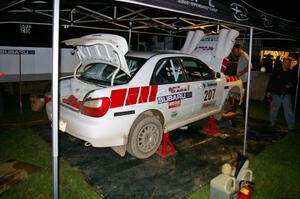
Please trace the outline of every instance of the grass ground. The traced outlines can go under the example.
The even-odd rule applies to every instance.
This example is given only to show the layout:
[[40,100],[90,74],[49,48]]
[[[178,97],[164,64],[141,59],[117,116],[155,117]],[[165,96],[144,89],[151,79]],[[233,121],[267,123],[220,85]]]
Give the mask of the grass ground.
[[[33,164],[40,167],[39,171],[31,175],[28,180],[18,183],[4,193],[0,194],[0,198],[7,199],[49,199],[53,197],[52,192],[52,166],[51,149],[48,144],[35,133],[30,127],[33,121],[46,119],[45,112],[33,112],[29,111],[28,107],[24,107],[24,110],[22,114],[17,113],[17,108],[5,112],[4,116],[0,118],[0,149],[1,153],[0,158],[0,162],[13,159]],[[61,159],[60,162],[60,198],[67,199],[99,199],[101,198],[84,179],[80,174],[71,167],[68,163]]]
[[[5,117],[0,118],[0,152],[1,150],[0,162],[12,159],[23,161],[34,164],[40,167],[39,171],[35,173],[26,181],[19,183],[6,192],[0,195],[0,198],[18,199],[19,198],[33,198],[44,199],[52,198],[52,171],[51,150],[48,144],[30,129],[31,121],[38,120],[46,118],[44,112],[31,113],[26,106],[22,114],[16,114],[17,108],[5,112]],[[295,199],[300,198],[300,172],[297,171],[300,166],[300,159],[299,155],[300,143],[300,126],[298,121],[297,129],[295,133],[290,133],[281,141],[269,147],[262,153],[251,160],[250,165],[254,172],[255,180],[255,188],[254,199]],[[101,198],[84,179],[79,173],[74,170],[62,159],[60,162],[60,197],[68,199],[95,198]],[[268,116],[268,106],[263,102],[252,102],[250,108],[251,115],[265,120]],[[204,186],[189,197],[193,199],[204,199],[208,198],[209,190],[209,186]]]
[[[296,128],[295,132],[289,132],[287,136],[282,140],[273,145],[267,147],[265,151],[261,153],[252,160],[250,160],[250,166],[253,171],[255,179],[254,192],[253,199],[296,199],[300,198],[300,174],[299,170],[300,166],[300,120],[298,115],[296,124]],[[250,112],[251,116],[262,119],[267,119],[269,114],[268,104],[264,102],[252,102],[250,105]],[[209,185],[207,185],[195,192],[189,197],[192,199],[208,199],[209,191]],[[284,123],[284,119],[282,113],[279,116],[279,122]]]

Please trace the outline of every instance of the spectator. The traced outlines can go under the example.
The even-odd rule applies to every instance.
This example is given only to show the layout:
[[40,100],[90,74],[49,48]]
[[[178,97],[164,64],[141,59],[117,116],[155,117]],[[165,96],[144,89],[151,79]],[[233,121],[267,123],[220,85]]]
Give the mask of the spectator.
[[248,55],[244,50],[240,44],[235,44],[232,50],[232,53],[236,56],[238,57],[237,68],[237,75],[243,82],[243,88],[245,89],[245,93],[243,103],[242,101],[241,107],[244,115],[245,117],[246,107],[246,95],[247,91],[248,73],[249,57]]
[[282,61],[280,60],[280,56],[277,56],[274,63],[274,71],[279,70],[283,69],[282,68]]
[[285,119],[289,130],[294,130],[295,124],[295,117],[294,113],[292,109],[292,104],[291,95],[295,87],[297,82],[297,78],[291,70],[290,71],[291,59],[285,59],[283,60],[282,68],[279,70],[274,71],[272,75],[268,84],[267,91],[267,98],[273,97],[272,98],[272,99],[270,111],[270,118],[271,126],[275,126],[277,118],[278,112],[282,103]]
[[228,57],[227,56],[228,60],[228,63],[225,71],[224,74],[228,76],[236,76],[236,71],[237,57],[233,55],[232,51]]
[[266,69],[266,72],[271,73],[272,72],[273,62],[272,57],[271,59],[272,55],[270,54],[268,54],[263,60],[263,65]]

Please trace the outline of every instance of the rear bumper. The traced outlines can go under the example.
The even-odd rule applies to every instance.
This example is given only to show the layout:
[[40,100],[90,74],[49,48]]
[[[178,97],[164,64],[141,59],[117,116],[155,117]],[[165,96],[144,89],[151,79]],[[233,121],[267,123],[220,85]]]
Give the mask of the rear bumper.
[[[60,120],[67,124],[66,125],[65,132],[75,137],[88,142],[95,147],[106,147],[119,146],[127,144],[127,140],[130,128],[135,118],[130,117],[108,118],[103,117],[99,118],[95,118],[83,115],[80,113],[60,105]],[[49,119],[52,120],[52,104],[50,101],[46,106],[46,111]]]

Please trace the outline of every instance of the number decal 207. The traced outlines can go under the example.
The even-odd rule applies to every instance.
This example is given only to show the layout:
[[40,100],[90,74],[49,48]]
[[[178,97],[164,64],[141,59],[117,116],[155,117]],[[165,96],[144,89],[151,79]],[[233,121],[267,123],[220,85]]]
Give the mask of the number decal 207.
[[210,90],[205,90],[204,93],[204,101],[208,101],[214,99],[215,95],[215,93],[216,89],[208,89]]

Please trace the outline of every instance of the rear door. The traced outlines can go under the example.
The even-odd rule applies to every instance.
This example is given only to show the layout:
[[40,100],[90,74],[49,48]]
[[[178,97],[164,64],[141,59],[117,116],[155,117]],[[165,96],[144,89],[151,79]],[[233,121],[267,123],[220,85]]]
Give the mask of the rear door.
[[222,83],[221,79],[215,77],[215,72],[204,63],[197,59],[188,57],[184,57],[179,59],[180,60],[185,70],[188,82],[191,82],[193,94],[193,106],[192,110],[194,115],[203,114],[213,111],[217,110],[220,106],[221,102],[221,98],[223,95]]
[[181,65],[178,58],[164,58],[158,62],[154,70],[151,81],[151,85],[158,85],[157,100],[158,105],[159,109],[163,112],[165,119],[165,124],[168,125],[176,123],[176,122],[186,120],[191,114],[192,109],[193,105],[192,92],[191,88],[190,83],[186,82],[186,78]]

